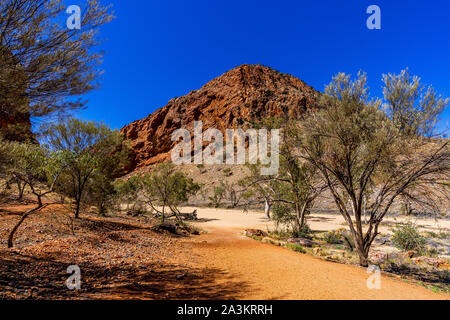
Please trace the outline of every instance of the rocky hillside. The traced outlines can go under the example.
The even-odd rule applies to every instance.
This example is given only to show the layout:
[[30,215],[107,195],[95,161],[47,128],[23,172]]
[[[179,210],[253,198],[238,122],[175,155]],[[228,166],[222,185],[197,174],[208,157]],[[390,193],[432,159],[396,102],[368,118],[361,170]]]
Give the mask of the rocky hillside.
[[319,93],[299,79],[293,76],[281,73],[268,67],[256,65],[242,65],[209,82],[198,90],[192,91],[188,95],[173,99],[164,107],[145,118],[134,122],[126,126],[122,130],[126,138],[132,142],[133,156],[131,170],[169,160],[173,143],[170,135],[179,128],[186,128],[192,132],[194,121],[203,120],[203,130],[214,128],[224,130],[228,128],[247,127],[249,123],[258,122],[262,119],[271,116],[286,115],[297,118],[307,110],[315,107]]

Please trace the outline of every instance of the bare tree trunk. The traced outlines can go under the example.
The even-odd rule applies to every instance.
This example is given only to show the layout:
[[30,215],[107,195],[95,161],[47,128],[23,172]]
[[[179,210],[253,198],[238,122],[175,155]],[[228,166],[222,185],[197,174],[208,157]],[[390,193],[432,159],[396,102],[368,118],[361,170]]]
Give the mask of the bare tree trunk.
[[164,202],[163,204],[162,211],[161,220],[163,224],[165,221],[165,207],[166,203]]

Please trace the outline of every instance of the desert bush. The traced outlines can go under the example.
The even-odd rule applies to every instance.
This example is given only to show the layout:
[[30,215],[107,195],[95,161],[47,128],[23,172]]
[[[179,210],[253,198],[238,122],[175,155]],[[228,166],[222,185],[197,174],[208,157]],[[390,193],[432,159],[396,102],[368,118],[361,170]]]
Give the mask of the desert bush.
[[114,182],[115,193],[116,197],[116,201],[119,202],[119,207],[122,202],[125,202],[127,210],[135,211],[136,207],[140,205],[142,201],[139,201],[139,193],[141,189],[141,181],[142,177],[138,175],[131,177],[127,180],[118,179],[118,180]]
[[276,203],[273,207],[272,212],[272,219],[275,223],[276,230],[278,230],[280,225],[288,224],[292,222],[292,216],[290,213],[290,208],[280,203]]
[[342,242],[341,237],[341,233],[337,231],[329,231],[331,232],[327,232],[324,236],[324,240],[329,244],[341,244]]
[[426,239],[420,235],[415,225],[411,223],[408,223],[396,229],[394,232],[392,240],[393,244],[398,248],[404,251],[408,251],[412,250],[420,252],[425,250]]

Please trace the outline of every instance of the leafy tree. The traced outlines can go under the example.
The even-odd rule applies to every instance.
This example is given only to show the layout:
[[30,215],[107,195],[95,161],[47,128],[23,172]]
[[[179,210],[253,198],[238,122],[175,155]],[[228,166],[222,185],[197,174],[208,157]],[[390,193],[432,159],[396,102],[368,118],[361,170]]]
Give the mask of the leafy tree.
[[22,214],[21,218],[11,231],[8,238],[8,247],[12,248],[14,234],[29,215],[41,209],[46,206],[41,199],[54,191],[55,184],[60,176],[63,166],[60,154],[52,152],[37,145],[30,144],[17,143],[13,145],[12,156],[12,165],[10,169],[12,175],[17,179],[28,185],[32,194],[37,198],[37,206],[34,208]]
[[214,186],[213,191],[213,196],[210,196],[209,198],[210,202],[210,206],[213,206],[214,208],[218,208],[222,202],[226,195],[226,187],[224,182],[222,180],[219,186]]
[[433,87],[422,85],[419,77],[411,75],[407,68],[399,74],[391,74],[383,75],[384,89],[383,88],[384,97],[387,102],[385,106],[387,115],[393,120],[395,126],[402,132],[409,135],[432,136],[435,134],[435,126],[439,116],[449,103],[450,99],[444,99],[441,95],[437,94]]
[[[426,131],[430,131],[428,114],[421,111],[414,112],[414,121],[410,122],[400,121],[401,125],[397,123],[398,114],[390,119],[389,114],[380,109],[381,101],[369,101],[365,74],[359,73],[356,81],[344,74],[338,74],[326,89],[326,94],[322,96],[320,111],[310,115],[305,121],[301,123],[296,145],[299,149],[299,158],[305,160],[319,171],[321,178],[327,185],[339,211],[348,223],[362,266],[367,266],[370,247],[378,234],[378,227],[394,202],[403,194],[412,192],[421,186],[439,188],[448,177],[449,146],[446,140],[430,140],[422,135]],[[414,95],[414,82],[407,86],[406,72],[396,78],[403,80],[390,83],[388,92],[402,92],[406,95]],[[410,99],[398,99],[394,102],[387,93],[387,110],[409,110]],[[364,198],[373,198],[373,202],[368,209],[370,218],[367,227],[363,230],[362,219]],[[434,100],[427,109],[441,110],[441,100]]]
[[97,207],[98,213],[105,214],[113,205],[114,201],[117,197],[117,191],[115,187],[114,180],[119,176],[125,173],[124,169],[128,163],[129,155],[129,146],[127,142],[122,142],[121,137],[117,141],[113,141],[113,144],[116,144],[116,149],[109,156],[99,159],[97,168],[91,177],[87,186],[86,201],[87,204],[91,204]]
[[142,188],[147,202],[154,211],[159,214],[163,223],[164,223],[166,216],[166,209],[169,208],[172,214],[181,220],[181,214],[178,208],[179,205],[189,200],[189,197],[195,195],[201,187],[191,179],[186,177],[183,173],[175,170],[175,166],[171,163],[163,163],[154,168],[153,173],[145,175],[142,179]]
[[260,165],[249,165],[251,174],[241,182],[245,185],[265,203],[265,211],[266,217],[270,218],[270,211],[273,205],[276,203],[275,212],[272,218],[276,220],[277,223],[290,224],[297,235],[306,225],[306,217],[318,196],[328,187],[318,177],[318,170],[313,166],[297,157],[295,146],[295,142],[298,134],[295,122],[289,121],[281,124],[279,120],[277,125],[282,125],[283,140],[283,144],[280,151],[280,167],[278,173],[272,176],[268,176],[260,175]]
[[[63,122],[45,126],[43,140],[51,149],[60,153],[64,164],[65,169],[63,173],[64,177],[58,186],[59,190],[67,193],[75,200],[75,218],[79,217],[81,205],[85,200],[85,192],[89,188],[91,192],[99,192],[97,199],[102,198],[102,191],[108,190],[108,192],[113,190],[111,183],[114,176],[119,173],[121,169],[125,167],[125,163],[128,153],[128,146],[124,141],[122,135],[117,130],[112,130],[105,125],[100,123],[84,121],[73,118],[69,118]],[[98,189],[94,190],[97,184]],[[106,187],[104,183],[108,184]]]
[[0,116],[5,117],[17,113],[28,114],[34,117],[40,117],[58,112],[64,112],[82,107],[84,102],[75,98],[97,87],[101,70],[97,69],[101,61],[102,53],[94,51],[99,42],[97,38],[98,31],[101,26],[109,22],[112,18],[109,8],[101,5],[98,0],[88,0],[85,8],[81,15],[81,29],[70,30],[66,25],[65,21],[68,17],[65,11],[66,7],[63,0],[2,0],[0,4],[0,66]]
[[294,212],[294,231],[300,233],[307,227],[306,222],[306,217],[309,213],[316,199],[327,187],[319,177],[317,168],[302,159],[297,157],[297,152],[294,146],[298,133],[294,122],[288,122],[285,126],[283,132],[283,145],[280,151],[280,167],[279,174],[273,178],[276,182],[275,187],[276,198],[272,201],[280,202],[280,205],[288,206],[290,212]]
[[137,204],[138,204],[139,194],[142,188],[141,185],[142,178],[139,174],[135,176],[133,176],[126,180],[118,179],[115,183],[115,191],[117,198],[121,201],[125,201],[128,210],[130,209],[130,205],[133,204],[131,209],[134,211]]

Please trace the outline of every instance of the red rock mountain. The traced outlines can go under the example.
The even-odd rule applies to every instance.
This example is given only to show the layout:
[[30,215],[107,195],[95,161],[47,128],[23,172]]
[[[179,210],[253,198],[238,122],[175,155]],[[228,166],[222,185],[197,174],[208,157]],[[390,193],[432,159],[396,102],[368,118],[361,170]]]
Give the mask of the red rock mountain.
[[173,99],[164,107],[145,118],[134,122],[126,126],[121,130],[127,139],[131,141],[133,153],[132,165],[131,169],[138,168],[165,161],[170,160],[170,152],[174,145],[171,139],[171,133],[180,128],[186,128],[192,132],[194,121],[203,120],[203,130],[210,128],[216,128],[223,131],[228,128],[246,127],[247,122],[256,122],[269,116],[278,116],[282,114],[297,118],[307,110],[315,106],[319,93],[299,79],[293,76],[281,73],[268,67],[256,65],[242,65],[209,82],[200,89],[191,92],[185,96]]

